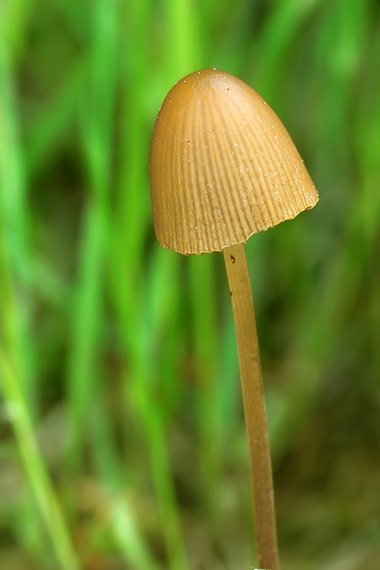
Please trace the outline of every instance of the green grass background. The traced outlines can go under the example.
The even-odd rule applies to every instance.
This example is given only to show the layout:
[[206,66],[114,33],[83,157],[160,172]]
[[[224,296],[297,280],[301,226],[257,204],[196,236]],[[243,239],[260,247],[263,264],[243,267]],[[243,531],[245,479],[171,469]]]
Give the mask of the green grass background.
[[260,93],[279,115],[303,157],[321,197],[316,208],[272,230],[252,237],[247,245],[263,367],[273,463],[282,570],[378,570],[380,561],[380,221],[380,3],[375,0],[7,0],[0,2],[0,376],[0,570],[245,570],[254,566],[248,461],[234,331],[222,255],[185,258],[159,248],[152,231],[148,165],[150,137],[159,107],[175,81],[197,69],[213,66],[238,76]]

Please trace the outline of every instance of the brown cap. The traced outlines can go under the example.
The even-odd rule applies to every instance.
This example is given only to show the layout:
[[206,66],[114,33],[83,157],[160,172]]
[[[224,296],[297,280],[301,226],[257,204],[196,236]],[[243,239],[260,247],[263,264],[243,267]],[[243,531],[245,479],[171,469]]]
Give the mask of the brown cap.
[[278,117],[265,101],[251,87],[229,74],[213,68],[193,73],[176,83],[165,99],[156,121],[151,144],[150,166],[151,193],[155,231],[160,245],[183,254],[212,252],[245,241],[253,234],[293,218],[301,211],[312,208],[318,200],[318,194],[290,137]]

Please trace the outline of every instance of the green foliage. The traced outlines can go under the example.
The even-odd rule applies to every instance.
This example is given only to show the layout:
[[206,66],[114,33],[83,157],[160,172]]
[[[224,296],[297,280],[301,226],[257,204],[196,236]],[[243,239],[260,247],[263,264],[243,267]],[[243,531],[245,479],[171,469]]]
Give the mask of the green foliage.
[[158,108],[175,81],[198,68],[215,67],[235,74],[259,92],[280,116],[300,151],[321,196],[316,208],[277,228],[251,238],[247,246],[257,316],[273,456],[282,569],[375,570],[380,554],[378,457],[380,384],[380,312],[378,248],[380,241],[380,4],[373,0],[293,0],[262,2],[239,0],[139,0],[53,0],[0,2],[0,374],[2,401],[0,453],[0,568],[175,570],[240,570],[254,565],[248,467],[234,331],[222,255],[184,258],[158,247],[153,232],[149,190],[149,143]]

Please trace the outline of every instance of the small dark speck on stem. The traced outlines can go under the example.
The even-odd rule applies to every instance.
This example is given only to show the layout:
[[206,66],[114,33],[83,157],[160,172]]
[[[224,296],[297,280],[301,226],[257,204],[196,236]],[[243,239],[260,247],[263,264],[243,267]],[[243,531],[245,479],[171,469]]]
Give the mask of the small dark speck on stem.
[[231,263],[235,263],[235,257],[232,255],[230,255],[230,260],[233,262]]

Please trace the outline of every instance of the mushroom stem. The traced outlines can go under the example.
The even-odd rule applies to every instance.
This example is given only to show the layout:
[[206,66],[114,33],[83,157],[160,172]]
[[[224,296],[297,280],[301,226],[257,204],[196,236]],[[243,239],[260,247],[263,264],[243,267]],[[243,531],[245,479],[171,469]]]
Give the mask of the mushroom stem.
[[253,302],[246,258],[243,243],[226,248],[223,250],[233,310],[240,366],[245,416],[250,458],[254,521],[256,549],[259,567],[274,570],[279,570],[276,534],[273,487],[269,443],[263,386]]

